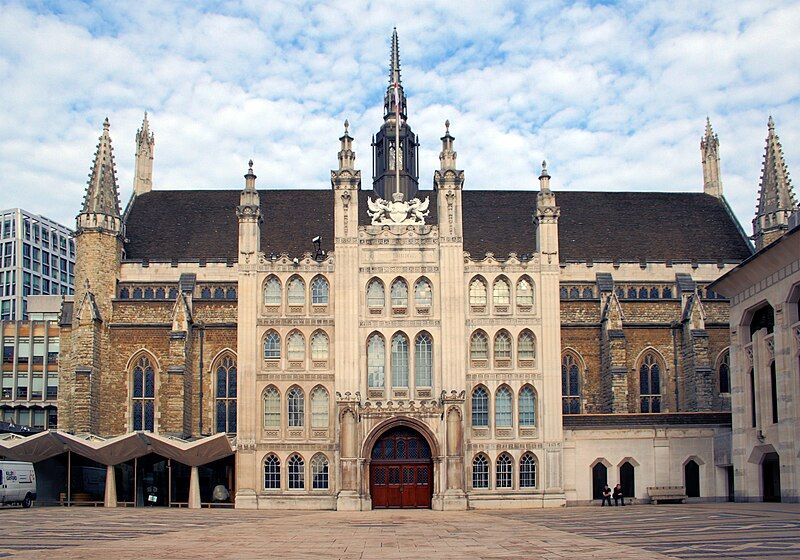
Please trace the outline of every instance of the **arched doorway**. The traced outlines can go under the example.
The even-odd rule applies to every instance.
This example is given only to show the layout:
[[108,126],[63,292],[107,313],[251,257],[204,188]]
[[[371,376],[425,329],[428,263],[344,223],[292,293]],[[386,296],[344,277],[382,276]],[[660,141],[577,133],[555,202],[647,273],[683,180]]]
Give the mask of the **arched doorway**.
[[418,431],[406,426],[398,426],[387,431],[381,435],[372,447],[370,458],[370,491],[373,509],[390,508],[430,508],[433,488],[433,470],[431,449],[425,438]]
[[601,462],[597,462],[592,468],[593,492],[593,499],[603,499],[603,490],[607,483],[607,466]]
[[693,460],[689,460],[684,467],[685,490],[687,497],[692,498],[700,497],[700,487],[699,466],[697,462]]
[[763,502],[781,502],[781,496],[779,455],[775,452],[771,452],[764,455],[762,461]]
[[627,461],[620,466],[620,482],[623,496],[631,498],[635,498],[635,467],[629,462]]

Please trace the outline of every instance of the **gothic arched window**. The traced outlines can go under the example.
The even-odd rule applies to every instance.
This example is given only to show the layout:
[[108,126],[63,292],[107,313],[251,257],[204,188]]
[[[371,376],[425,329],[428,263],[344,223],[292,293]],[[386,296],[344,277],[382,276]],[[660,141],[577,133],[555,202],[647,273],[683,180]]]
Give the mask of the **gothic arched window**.
[[537,465],[535,456],[531,453],[525,453],[520,460],[519,481],[519,488],[536,488],[536,469]]
[[501,386],[497,391],[495,395],[495,426],[500,428],[512,426],[512,404],[513,398],[511,390],[506,386]]
[[488,359],[488,336],[482,331],[478,330],[472,334],[470,342],[470,359],[474,361],[484,361]]
[[305,344],[303,335],[297,331],[293,331],[287,338],[287,359],[292,362],[302,362],[305,358]]
[[519,365],[524,366],[531,367],[535,359],[535,342],[533,333],[529,330],[525,330],[520,333],[518,340],[518,359]]
[[272,361],[280,359],[281,353],[281,344],[280,337],[276,331],[269,331],[266,335],[264,341],[264,359]]
[[303,306],[305,303],[305,286],[303,280],[298,277],[292,277],[287,284],[287,301],[289,306]]
[[495,488],[512,488],[512,481],[513,461],[508,453],[503,453],[497,458],[496,465],[496,481]]
[[312,489],[319,490],[329,489],[329,463],[327,458],[323,453],[319,453],[313,457],[311,461]]
[[329,339],[327,335],[324,331],[319,330],[314,332],[311,338],[311,343],[310,341],[312,360],[315,361],[327,361],[329,358]]
[[383,283],[379,279],[375,278],[369,282],[367,290],[367,305],[371,308],[383,308],[385,304],[385,292]]
[[321,305],[327,305],[329,302],[329,284],[325,277],[321,276],[316,276],[311,283],[311,288],[312,304]]
[[433,365],[433,348],[431,336],[427,332],[423,332],[417,335],[415,342],[415,385],[418,387],[428,387],[432,386]]
[[231,355],[227,355],[218,362],[216,369],[216,386],[215,393],[216,415],[216,432],[235,434],[237,430],[236,402],[237,396],[237,371],[235,359]]
[[298,386],[293,386],[287,393],[288,426],[291,428],[304,427],[304,395],[302,390]]
[[430,307],[432,304],[432,290],[431,283],[425,278],[420,278],[416,283],[414,288],[415,296],[415,303],[417,307]]
[[329,422],[329,395],[327,390],[323,386],[318,386],[310,393],[311,407],[311,427],[320,429],[324,428],[328,428]]
[[581,410],[580,375],[579,363],[576,357],[571,353],[565,353],[562,359],[561,373],[562,389],[562,414],[579,414]]
[[264,419],[264,428],[276,429],[280,427],[280,420],[281,410],[280,395],[277,389],[273,386],[269,386],[264,390],[263,397]]
[[507,279],[501,277],[496,280],[493,286],[493,301],[494,305],[510,305],[511,291],[510,285]]
[[409,365],[409,347],[407,337],[402,333],[398,333],[393,336],[391,343],[391,365],[392,387],[399,388],[408,387]]
[[280,460],[273,454],[269,454],[264,461],[264,486],[266,490],[275,489],[280,489],[281,485],[280,478]]
[[473,460],[472,465],[472,486],[476,489],[488,489],[489,485],[489,462],[487,457],[483,454],[477,454]]
[[481,277],[476,277],[471,281],[469,289],[469,300],[471,306],[482,306],[487,304],[487,290],[485,281]]
[[473,391],[471,401],[471,407],[472,427],[488,427],[489,399],[487,390],[482,386],[478,386]]
[[524,277],[518,281],[516,290],[516,302],[518,306],[525,307],[529,307],[533,306],[534,301],[533,286],[531,282],[528,278]]
[[648,352],[644,357],[639,368],[640,382],[640,412],[645,413],[657,413],[661,411],[660,379],[661,369],[658,361],[653,352]]
[[512,351],[511,337],[506,331],[502,330],[496,334],[494,341],[494,358],[496,366],[510,366],[511,355]]
[[657,287],[653,287],[650,289],[650,293],[649,295],[650,299],[659,299],[660,297],[659,290]]
[[141,356],[135,363],[132,374],[132,414],[133,418],[132,427],[133,431],[154,431],[155,405],[155,371],[149,360],[146,356]]
[[719,375],[719,387],[720,393],[730,393],[730,355],[727,349],[720,360],[718,371]]
[[519,426],[522,427],[532,427],[536,425],[536,404],[535,391],[529,384],[520,389],[518,406]]
[[408,304],[408,285],[404,279],[398,278],[392,283],[391,290],[391,304],[392,308],[407,308]]
[[374,333],[369,337],[367,345],[368,386],[371,388],[383,388],[385,385],[385,342],[382,336],[378,333]]
[[278,306],[281,304],[282,290],[280,281],[276,277],[272,276],[267,279],[264,286],[264,303],[268,306]]
[[305,467],[303,458],[297,454],[292,454],[287,461],[288,481],[288,487],[290,490],[295,489],[304,489],[305,486],[304,481],[304,469]]

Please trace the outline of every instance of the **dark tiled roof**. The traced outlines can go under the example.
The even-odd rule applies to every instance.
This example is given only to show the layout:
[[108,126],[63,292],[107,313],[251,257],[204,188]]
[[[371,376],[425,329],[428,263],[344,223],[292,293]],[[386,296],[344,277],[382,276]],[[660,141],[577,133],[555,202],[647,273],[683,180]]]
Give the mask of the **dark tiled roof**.
[[[751,250],[725,204],[716,198],[699,193],[590,192],[555,192],[561,211],[559,222],[560,255],[562,260],[616,260],[627,261],[650,260],[742,260],[750,256]],[[174,260],[222,259],[236,261],[238,233],[235,211],[239,198],[239,190],[195,190],[191,191],[154,191],[136,198],[126,221],[126,255],[127,259]],[[535,250],[535,234],[532,216],[536,203],[536,191],[463,191],[464,247],[475,258],[490,252],[503,259],[509,252],[530,253]],[[333,251],[333,195],[332,190],[260,190],[263,217],[262,250],[267,254],[285,252],[295,257],[313,249],[311,239],[318,234],[323,237],[322,249]],[[359,195],[359,223],[369,223],[365,199],[372,191],[362,191]],[[431,197],[429,223],[436,222],[436,192],[420,190],[420,197]]]

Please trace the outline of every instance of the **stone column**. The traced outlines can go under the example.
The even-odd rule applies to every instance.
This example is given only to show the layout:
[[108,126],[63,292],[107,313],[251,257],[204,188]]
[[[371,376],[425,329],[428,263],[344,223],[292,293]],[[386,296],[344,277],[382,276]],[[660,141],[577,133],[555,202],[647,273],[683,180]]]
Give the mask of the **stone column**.
[[192,466],[191,468],[189,488],[188,507],[191,509],[200,509],[201,505],[201,499],[199,481],[199,471],[197,466]]
[[104,504],[105,507],[117,507],[117,495],[115,475],[115,469],[113,465],[107,465],[107,469],[105,485]]

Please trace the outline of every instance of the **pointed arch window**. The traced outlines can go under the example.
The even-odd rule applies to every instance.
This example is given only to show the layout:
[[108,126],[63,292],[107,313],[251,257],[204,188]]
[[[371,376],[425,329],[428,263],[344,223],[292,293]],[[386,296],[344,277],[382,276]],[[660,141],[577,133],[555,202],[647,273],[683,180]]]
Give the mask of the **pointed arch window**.
[[719,374],[719,387],[720,393],[730,393],[730,354],[728,350],[726,350],[720,361],[718,372]]
[[391,290],[391,302],[392,308],[400,308],[405,309],[408,305],[408,286],[405,280],[401,279],[397,279],[392,283]]
[[471,306],[485,306],[487,302],[487,290],[486,285],[482,278],[476,277],[471,281],[469,289],[469,298]]
[[266,306],[279,306],[281,303],[282,291],[281,282],[274,276],[267,279],[264,289],[264,300]]
[[216,387],[215,394],[216,416],[216,431],[219,433],[235,434],[237,430],[237,412],[236,408],[237,396],[237,372],[236,363],[232,356],[229,355],[222,358],[217,365],[216,370]]
[[281,342],[280,337],[276,331],[269,331],[265,337],[264,342],[264,359],[271,361],[279,360],[281,353]]
[[507,453],[503,453],[498,458],[496,462],[496,488],[512,488],[512,480],[513,462],[511,458]]
[[323,454],[319,453],[313,457],[311,461],[312,489],[319,490],[324,490],[329,488],[329,463],[327,457]]
[[423,332],[416,337],[415,344],[415,385],[418,387],[432,387],[433,363],[433,348],[431,336],[427,333]]
[[328,392],[324,387],[318,386],[312,391],[310,396],[311,402],[311,427],[321,429],[328,428],[329,422],[329,396]]
[[499,428],[506,428],[512,426],[512,402],[513,398],[510,390],[507,386],[502,386],[497,391],[495,397],[495,426]]
[[327,361],[329,358],[329,339],[327,335],[324,331],[316,331],[311,338],[311,352],[313,361]]
[[385,304],[385,292],[383,283],[378,279],[372,279],[368,285],[367,292],[367,305],[371,308],[383,308]]
[[475,331],[471,337],[470,346],[470,359],[474,361],[484,361],[488,359],[488,336],[482,331]]
[[506,305],[510,304],[511,290],[509,282],[504,278],[498,278],[495,282],[493,288],[493,301],[494,305]]
[[483,454],[477,454],[473,460],[472,467],[472,486],[476,489],[489,489],[489,462],[487,457]]
[[581,394],[580,371],[577,358],[569,352],[563,356],[561,370],[562,392],[562,414],[579,414],[581,411]]
[[287,394],[288,428],[300,428],[304,426],[304,395],[302,390],[299,387],[295,386],[290,388]]
[[415,301],[416,307],[427,308],[432,306],[432,290],[431,283],[425,278],[421,278],[416,283],[414,289]]
[[383,388],[385,385],[385,342],[382,336],[375,332],[368,340],[367,349],[368,375],[368,386],[371,388]]
[[303,280],[298,277],[292,277],[287,284],[287,301],[290,306],[303,306],[305,303],[305,286]]
[[301,362],[305,360],[305,344],[303,336],[300,332],[294,331],[287,338],[287,357],[290,362]]
[[519,483],[520,488],[536,488],[536,470],[537,465],[535,457],[530,453],[525,453],[520,460]]
[[398,333],[393,336],[391,346],[391,362],[392,386],[396,388],[403,388],[408,387],[409,363],[409,350],[407,337],[403,333]]
[[266,490],[275,489],[280,489],[281,485],[280,476],[280,460],[273,454],[269,454],[264,461],[264,486]]
[[534,427],[536,424],[536,401],[534,389],[528,385],[521,389],[519,396],[518,411],[520,427]]
[[136,362],[132,374],[132,407],[133,425],[132,427],[134,431],[154,431],[155,403],[155,371],[149,359],[145,356],[141,356]]
[[518,344],[518,361],[520,366],[525,367],[531,367],[534,365],[535,357],[535,345],[534,336],[531,331],[525,330],[519,335]]
[[304,489],[305,485],[304,482],[304,469],[305,467],[303,458],[299,454],[294,454],[287,460],[288,480],[288,488],[291,490],[295,489],[300,490]]
[[472,427],[488,427],[489,411],[489,401],[488,392],[483,386],[478,386],[473,391],[471,401],[471,407]]
[[317,305],[327,305],[329,302],[329,284],[326,278],[322,276],[316,276],[311,283],[311,288],[312,304]]
[[516,291],[516,302],[519,307],[532,307],[534,302],[533,287],[531,281],[524,277],[518,281]]
[[510,366],[512,350],[511,336],[505,331],[500,330],[496,335],[494,341],[494,358],[496,366],[506,367]]
[[264,427],[270,429],[278,429],[280,425],[281,406],[280,401],[280,395],[277,389],[273,386],[268,386],[264,392],[263,397],[264,419]]
[[651,351],[645,355],[639,368],[640,382],[640,411],[643,413],[657,413],[661,411],[660,379],[661,373],[661,369],[658,360]]

